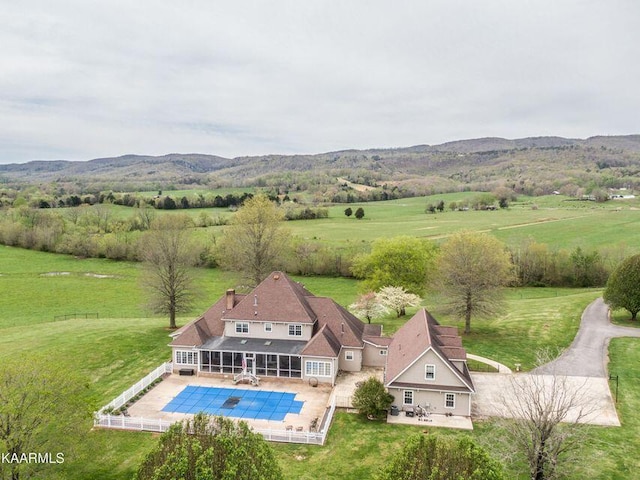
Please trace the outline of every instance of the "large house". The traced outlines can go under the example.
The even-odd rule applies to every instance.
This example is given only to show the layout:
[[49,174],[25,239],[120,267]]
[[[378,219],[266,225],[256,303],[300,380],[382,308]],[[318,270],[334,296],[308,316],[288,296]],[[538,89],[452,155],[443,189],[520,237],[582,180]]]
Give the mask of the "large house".
[[273,272],[249,294],[239,294],[230,289],[200,317],[173,333],[172,346],[175,372],[192,372],[201,375],[239,375],[244,371],[253,377],[274,377],[300,379],[311,382],[324,382],[334,384],[339,371],[360,371],[363,366],[384,366],[390,338],[382,336],[381,326],[364,323],[329,298],[317,297],[282,272]]
[[241,377],[244,371],[250,378],[275,377],[334,384],[339,371],[360,371],[363,366],[385,367],[385,385],[397,404],[408,410],[420,404],[435,413],[470,416],[471,398],[474,388],[466,363],[466,354],[455,327],[441,326],[424,308],[419,311],[390,338],[383,336],[380,325],[365,324],[331,299],[314,295],[282,272],[273,272],[249,294],[239,294],[231,289],[201,316],[173,333],[172,346],[175,372],[192,372],[198,375]]
[[410,409],[418,405],[429,408],[433,413],[471,416],[471,394],[475,393],[473,383],[466,362],[466,352],[458,335],[456,327],[441,326],[425,309],[421,309],[395,333],[389,346],[385,371],[385,385],[394,398],[397,405]]

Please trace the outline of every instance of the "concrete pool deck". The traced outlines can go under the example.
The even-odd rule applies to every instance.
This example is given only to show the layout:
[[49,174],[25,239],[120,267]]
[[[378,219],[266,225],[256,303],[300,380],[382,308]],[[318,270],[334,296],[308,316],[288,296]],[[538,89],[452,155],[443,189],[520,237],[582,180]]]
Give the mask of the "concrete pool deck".
[[172,373],[152,389],[127,410],[131,417],[142,417],[152,419],[158,419],[173,422],[191,418],[193,414],[166,412],[161,410],[171,401],[187,386],[238,388],[246,390],[277,391],[297,394],[295,399],[304,403],[299,414],[288,413],[282,421],[277,421],[257,419],[240,419],[257,429],[286,430],[289,426],[295,430],[310,431],[310,425],[315,418],[321,421],[327,409],[332,389],[331,385],[320,384],[315,388],[302,381],[261,377],[259,387],[244,383],[234,385],[231,378],[187,376],[180,376]]

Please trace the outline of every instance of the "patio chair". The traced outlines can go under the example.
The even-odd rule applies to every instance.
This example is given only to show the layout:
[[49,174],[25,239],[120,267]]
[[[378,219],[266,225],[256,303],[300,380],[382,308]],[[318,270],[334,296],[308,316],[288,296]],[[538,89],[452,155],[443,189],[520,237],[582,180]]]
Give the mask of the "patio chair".
[[425,407],[421,407],[420,405],[417,406],[417,410],[418,420],[421,421],[426,421],[431,422],[432,420],[430,417],[431,413],[430,410],[430,406],[428,403]]
[[309,430],[313,432],[317,431],[318,423],[319,420],[318,417],[316,417],[310,422],[310,426]]

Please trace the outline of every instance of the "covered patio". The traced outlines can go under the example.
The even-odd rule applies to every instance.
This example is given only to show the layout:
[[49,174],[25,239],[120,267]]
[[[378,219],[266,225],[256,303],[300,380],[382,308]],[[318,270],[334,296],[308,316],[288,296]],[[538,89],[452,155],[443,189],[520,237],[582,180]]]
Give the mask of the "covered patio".
[[237,374],[243,371],[245,365],[247,371],[260,377],[302,378],[302,360],[300,353],[307,343],[302,341],[280,340],[268,340],[256,338],[215,337],[199,348],[199,372],[206,373],[227,373]]

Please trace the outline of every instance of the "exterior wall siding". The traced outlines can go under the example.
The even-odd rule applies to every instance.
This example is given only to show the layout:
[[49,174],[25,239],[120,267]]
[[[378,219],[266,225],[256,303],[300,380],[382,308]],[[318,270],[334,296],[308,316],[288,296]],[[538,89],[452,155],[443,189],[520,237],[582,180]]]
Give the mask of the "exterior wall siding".
[[[408,369],[398,378],[393,381],[409,383],[420,383],[428,385],[430,384],[442,386],[442,385],[457,386],[466,386],[451,370],[451,367],[447,364],[432,350],[429,350],[421,357]],[[425,364],[435,365],[435,380],[426,380],[425,375]],[[386,379],[390,381],[394,379]]]
[[[242,322],[244,321],[225,321],[225,325],[224,336],[230,337],[251,338],[260,338],[280,340],[291,340],[308,341],[312,338],[313,324],[297,324],[302,326],[302,336],[293,336],[289,335],[289,324],[278,323],[248,320],[245,322],[249,323],[249,333],[236,333],[235,326],[237,322]],[[266,323],[271,323],[272,328],[271,332],[265,331],[264,327]]]
[[467,393],[448,392],[455,394],[455,408],[445,408],[445,391],[428,391],[413,389],[389,388],[389,392],[394,398],[393,404],[402,410],[402,407],[407,406],[403,404],[405,390],[413,390],[413,406],[419,405],[423,407],[429,406],[431,413],[443,415],[447,413],[451,413],[455,415],[466,416],[470,416],[471,395]]
[[[363,350],[361,349],[347,347],[343,347],[340,353],[339,358],[339,369],[344,371],[355,372],[362,370],[362,358]],[[353,356],[353,360],[347,360],[346,356],[347,352],[351,352]]]
[[363,353],[362,364],[363,366],[380,367],[384,367],[386,363],[386,355],[380,355],[381,350],[387,351],[387,347],[378,347],[365,343]]

